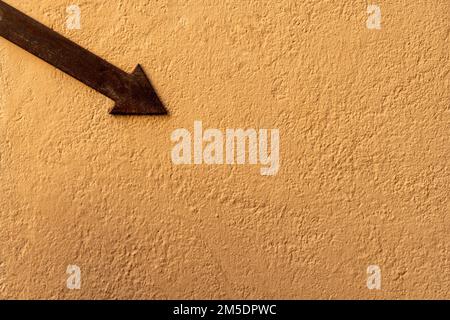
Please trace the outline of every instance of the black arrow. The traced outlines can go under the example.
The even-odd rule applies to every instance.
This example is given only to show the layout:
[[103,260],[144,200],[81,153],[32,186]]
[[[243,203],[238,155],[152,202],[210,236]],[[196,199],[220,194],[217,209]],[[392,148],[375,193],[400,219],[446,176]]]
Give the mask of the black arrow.
[[166,114],[167,112],[140,65],[139,64],[130,75],[40,23],[0,0],[0,36],[1,36],[66,73],[99,92],[115,101],[115,105],[109,113],[113,114],[140,115],[149,115]]

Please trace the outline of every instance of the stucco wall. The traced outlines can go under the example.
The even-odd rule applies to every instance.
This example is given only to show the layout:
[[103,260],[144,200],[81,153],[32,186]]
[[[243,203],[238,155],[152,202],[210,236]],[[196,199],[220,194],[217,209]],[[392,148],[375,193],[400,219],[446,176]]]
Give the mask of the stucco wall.
[[[290,0],[271,1],[261,0],[202,1],[184,0],[80,0],[82,30],[68,30],[65,26],[67,1],[57,0],[24,1],[7,0],[12,5],[130,73],[138,62],[142,64],[171,115],[164,117],[113,117],[107,113],[113,102],[5,40],[0,38],[0,298],[450,298],[449,222],[450,98],[449,62],[450,4],[448,0],[374,1],[382,10],[382,30],[369,30],[366,26],[368,1]],[[192,130],[195,119],[212,128],[279,128],[281,166],[277,176],[262,176],[257,166],[204,165],[174,166],[171,160],[171,133],[180,127]],[[382,290],[368,290],[366,268],[377,264],[382,270]],[[80,267],[82,274],[81,290],[68,290],[66,268],[72,264]]]

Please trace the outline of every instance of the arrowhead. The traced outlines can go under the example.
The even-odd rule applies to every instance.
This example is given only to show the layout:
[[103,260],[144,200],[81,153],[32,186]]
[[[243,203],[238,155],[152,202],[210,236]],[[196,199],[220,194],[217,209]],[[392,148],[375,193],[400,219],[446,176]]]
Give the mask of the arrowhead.
[[134,71],[130,75],[130,80],[127,92],[116,104],[110,112],[113,115],[164,115],[168,113],[155,91],[150,81],[141,66],[138,64]]

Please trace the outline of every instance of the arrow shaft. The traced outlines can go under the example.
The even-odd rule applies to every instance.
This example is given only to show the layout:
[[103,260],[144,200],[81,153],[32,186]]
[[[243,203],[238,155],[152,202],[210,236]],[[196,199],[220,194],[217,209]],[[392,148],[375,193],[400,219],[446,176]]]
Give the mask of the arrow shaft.
[[121,100],[120,98],[126,91],[132,85],[128,74],[106,61],[59,34],[53,30],[40,23],[0,0],[0,36],[19,46],[25,50],[47,62],[115,101]]

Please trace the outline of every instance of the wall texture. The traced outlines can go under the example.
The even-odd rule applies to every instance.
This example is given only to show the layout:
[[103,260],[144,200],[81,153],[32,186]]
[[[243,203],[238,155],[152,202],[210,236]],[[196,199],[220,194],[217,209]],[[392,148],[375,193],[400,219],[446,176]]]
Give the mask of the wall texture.
[[[366,26],[368,1],[351,0],[246,0],[119,0],[80,0],[82,30],[65,29],[67,0],[22,1],[7,0],[12,5],[129,72],[141,62],[171,114],[166,117],[112,117],[107,113],[113,102],[5,40],[0,38],[0,298],[237,298],[450,298],[449,144],[450,124],[450,4],[449,0],[373,1],[382,8],[382,30],[369,30]],[[192,129],[195,119],[212,128],[279,128],[281,136],[281,167],[277,176],[263,177],[256,166],[174,166],[171,161],[171,132],[177,128]],[[82,290],[66,289],[66,269],[69,264],[79,265],[82,272]],[[374,264],[382,269],[382,290],[370,290],[366,287],[367,267]]]

